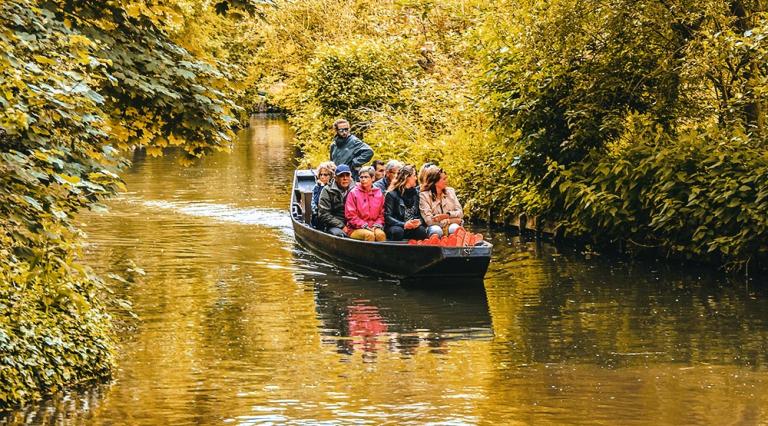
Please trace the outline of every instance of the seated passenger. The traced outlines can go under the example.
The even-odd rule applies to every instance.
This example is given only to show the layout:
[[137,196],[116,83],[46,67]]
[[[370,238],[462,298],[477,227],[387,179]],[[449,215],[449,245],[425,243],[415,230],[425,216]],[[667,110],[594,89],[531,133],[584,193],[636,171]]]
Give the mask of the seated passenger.
[[311,224],[315,229],[319,227],[317,212],[320,194],[323,188],[330,182],[334,175],[336,166],[333,162],[329,161],[320,164],[315,172],[316,176],[316,183],[313,189],[311,204],[312,215]]
[[406,165],[400,169],[390,186],[385,196],[385,206],[384,210],[385,224],[385,232],[389,240],[397,241],[405,239],[427,239],[427,231],[420,214],[419,203],[419,192],[417,186],[417,179],[415,167],[411,165]]
[[397,174],[399,170],[403,167],[403,163],[399,161],[395,160],[389,160],[385,166],[385,174],[383,178],[375,182],[374,186],[380,189],[383,196],[387,192],[390,185],[394,178]]
[[349,166],[343,164],[336,167],[335,178],[330,184],[324,186],[320,194],[318,205],[318,220],[319,228],[337,237],[347,237],[343,230],[345,226],[345,216],[344,212],[346,199],[348,194],[352,187],[351,182],[352,182],[351,171]]
[[378,160],[378,159],[372,161],[371,165],[375,170],[374,183],[379,180],[383,178],[385,174],[385,164],[383,160]]
[[462,225],[463,211],[453,188],[447,186],[447,174],[440,168],[434,165],[429,167],[425,170],[424,183],[419,194],[420,200],[420,211],[429,235],[436,234],[440,238],[445,234],[452,234]]
[[371,166],[362,168],[359,172],[359,183],[350,191],[345,204],[345,216],[347,223],[346,233],[353,239],[369,241],[384,241],[386,237],[383,230],[384,222],[384,197],[379,188],[373,187],[372,183],[375,172]]
[[418,187],[421,188],[424,186],[425,182],[426,171],[432,166],[434,165],[433,163],[429,162],[422,164],[421,168],[419,169],[418,176]]

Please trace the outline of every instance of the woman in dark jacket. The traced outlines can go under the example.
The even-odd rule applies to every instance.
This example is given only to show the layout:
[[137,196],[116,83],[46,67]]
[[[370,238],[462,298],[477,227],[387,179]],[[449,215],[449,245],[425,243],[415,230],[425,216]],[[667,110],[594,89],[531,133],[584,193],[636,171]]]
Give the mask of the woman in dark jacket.
[[313,193],[311,203],[311,209],[312,213],[311,222],[312,227],[319,228],[318,209],[320,195],[323,188],[333,180],[336,166],[333,162],[330,161],[324,162],[319,165],[315,173],[316,179],[316,183],[313,189]]
[[417,187],[417,179],[415,167],[411,165],[406,165],[400,169],[390,185],[385,197],[384,215],[385,219],[385,232],[388,239],[396,241],[406,239],[423,239],[427,237],[427,232],[420,214],[419,205],[419,193]]

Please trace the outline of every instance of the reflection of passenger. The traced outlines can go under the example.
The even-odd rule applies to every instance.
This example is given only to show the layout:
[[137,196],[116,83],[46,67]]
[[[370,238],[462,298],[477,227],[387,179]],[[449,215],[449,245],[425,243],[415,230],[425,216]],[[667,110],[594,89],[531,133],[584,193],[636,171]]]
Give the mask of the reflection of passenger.
[[387,327],[375,306],[358,305],[348,306],[348,314],[347,318],[350,337],[359,338],[352,341],[355,346],[362,346],[362,350],[366,352],[373,352],[376,350],[377,336],[387,332]]
[[325,186],[321,192],[318,204],[318,222],[320,229],[339,237],[347,237],[343,230],[345,226],[345,204],[347,196],[352,186],[351,171],[347,165],[343,164],[337,167],[335,179],[330,184]]

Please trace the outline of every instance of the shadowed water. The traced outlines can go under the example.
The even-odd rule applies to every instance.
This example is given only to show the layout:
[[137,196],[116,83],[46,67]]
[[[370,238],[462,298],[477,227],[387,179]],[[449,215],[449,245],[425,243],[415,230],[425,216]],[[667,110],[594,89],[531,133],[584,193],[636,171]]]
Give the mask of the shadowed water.
[[768,299],[763,278],[728,280],[712,270],[602,257],[530,242],[497,230],[479,229],[495,244],[494,257],[485,280],[456,286],[421,288],[363,277],[323,261],[295,244],[286,207],[294,162],[290,131],[283,120],[255,117],[229,153],[213,155],[188,168],[177,168],[173,153],[160,159],[137,156],[126,178],[129,192],[110,202],[109,214],[85,214],[79,219],[88,235],[87,262],[100,272],[122,274],[128,280],[114,283],[117,294],[131,301],[140,320],[117,318],[125,323],[114,380],[57,396],[0,418],[3,424],[563,424],[767,424]]

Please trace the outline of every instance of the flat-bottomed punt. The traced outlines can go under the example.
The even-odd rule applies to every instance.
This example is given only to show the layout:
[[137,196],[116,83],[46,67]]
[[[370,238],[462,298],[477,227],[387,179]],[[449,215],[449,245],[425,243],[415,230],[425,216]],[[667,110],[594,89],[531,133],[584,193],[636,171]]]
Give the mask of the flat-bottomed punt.
[[334,236],[310,226],[312,189],[315,184],[315,177],[312,170],[296,170],[294,178],[290,210],[294,233],[296,240],[317,254],[343,266],[377,276],[406,280],[473,280],[482,279],[488,268],[493,246],[485,240],[479,245],[468,247],[447,247],[410,245],[405,242],[368,242]]

